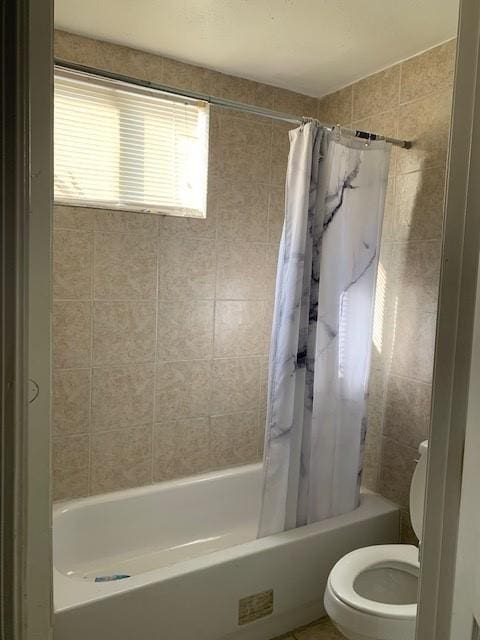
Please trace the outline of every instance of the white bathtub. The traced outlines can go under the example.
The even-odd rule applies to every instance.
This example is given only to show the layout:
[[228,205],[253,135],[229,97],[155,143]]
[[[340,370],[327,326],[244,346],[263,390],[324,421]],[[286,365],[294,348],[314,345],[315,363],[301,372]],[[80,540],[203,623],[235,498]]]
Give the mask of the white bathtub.
[[[54,572],[55,640],[215,640],[220,639],[265,640],[323,615],[323,594],[329,570],[342,555],[361,546],[399,541],[399,513],[394,504],[374,494],[362,494],[361,506],[352,513],[262,539],[255,539],[258,518],[262,469],[258,464],[59,504],[54,511]],[[243,598],[265,592],[263,596],[241,608],[249,613],[239,625],[239,603]],[[125,579],[107,582],[94,582],[95,576],[131,575]],[[244,621],[256,615],[264,616],[251,622]]]

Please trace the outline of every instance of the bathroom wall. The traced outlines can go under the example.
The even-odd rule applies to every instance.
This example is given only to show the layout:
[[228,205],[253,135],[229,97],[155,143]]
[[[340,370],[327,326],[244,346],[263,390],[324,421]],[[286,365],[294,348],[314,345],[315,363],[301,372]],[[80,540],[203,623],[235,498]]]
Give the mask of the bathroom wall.
[[[213,108],[211,119],[208,216],[203,220],[58,206],[54,208],[53,423],[54,495],[60,499],[126,488],[175,477],[260,460],[263,441],[267,367],[277,250],[283,218],[283,187],[288,150],[287,124]],[[57,31],[55,39],[55,57],[135,77],[301,115],[316,115],[317,99],[117,46]]]
[[[260,459],[263,438],[267,361],[276,255],[283,217],[283,185],[288,151],[287,124],[212,108],[208,215],[206,221],[78,208],[54,207],[54,482],[56,499],[114,490]],[[428,434],[445,171],[455,44],[450,42],[358,82],[319,101],[299,94],[99,41],[57,31],[54,50],[58,58],[177,87],[194,90],[299,115],[317,115],[322,120],[414,140],[413,150],[393,149],[382,240],[375,315],[373,368],[370,382],[369,423],[364,465],[364,484],[403,505],[404,540],[411,539],[407,509],[409,485],[419,442]]]
[[319,108],[319,119],[415,141],[411,150],[392,149],[389,186],[382,238],[375,315],[373,368],[370,381],[369,424],[364,464],[364,484],[403,506],[403,536],[406,541],[414,538],[409,526],[408,501],[410,481],[414,468],[418,445],[428,434],[440,259],[445,172],[450,118],[455,49],[454,40],[362,80],[322,99]]

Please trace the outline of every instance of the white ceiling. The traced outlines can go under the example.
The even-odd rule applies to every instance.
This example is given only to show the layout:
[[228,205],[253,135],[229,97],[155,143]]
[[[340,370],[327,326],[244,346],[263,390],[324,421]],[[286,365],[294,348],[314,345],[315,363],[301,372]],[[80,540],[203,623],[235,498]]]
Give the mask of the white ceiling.
[[55,23],[59,28],[160,54],[228,73],[291,89],[311,95],[320,96],[451,38],[456,35],[458,0],[81,0],[56,0]]

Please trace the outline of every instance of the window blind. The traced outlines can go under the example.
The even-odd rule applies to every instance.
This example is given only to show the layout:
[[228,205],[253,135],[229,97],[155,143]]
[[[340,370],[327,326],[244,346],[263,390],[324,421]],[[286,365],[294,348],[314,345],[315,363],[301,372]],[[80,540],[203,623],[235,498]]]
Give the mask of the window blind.
[[194,217],[205,217],[208,167],[208,103],[79,72],[56,68],[54,99],[54,193],[56,203],[116,209],[122,209]]

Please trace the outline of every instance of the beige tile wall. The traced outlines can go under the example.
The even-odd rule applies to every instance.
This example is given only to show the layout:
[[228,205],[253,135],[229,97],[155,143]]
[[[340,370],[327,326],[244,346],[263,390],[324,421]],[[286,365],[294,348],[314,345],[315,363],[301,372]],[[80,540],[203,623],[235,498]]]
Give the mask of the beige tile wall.
[[[284,177],[288,150],[287,125],[212,108],[208,215],[206,221],[57,206],[54,212],[54,349],[53,450],[55,499],[61,499],[120,489],[198,472],[255,461],[261,457],[266,397],[266,377],[277,251],[282,226]],[[317,101],[313,98],[102,42],[57,31],[54,50],[58,58],[301,115],[316,115]]]
[[[276,257],[283,216],[283,187],[288,149],[288,125],[218,109],[212,109],[208,218],[196,220],[56,206],[54,218],[54,467],[55,497],[59,499],[118,489],[260,459],[265,413],[267,360]],[[428,430],[445,170],[455,43],[448,43],[319,100],[115,45],[57,31],[55,47],[56,57],[124,74],[301,115],[318,115],[323,120],[416,140],[411,151],[393,150],[377,291],[373,368],[370,386],[370,425],[366,447],[364,484],[403,505],[405,538],[410,536],[407,513],[409,484],[418,445]]]
[[430,403],[440,258],[445,175],[455,51],[455,40],[358,82],[321,100],[318,117],[359,128],[415,141],[414,147],[408,151],[395,149],[391,161],[389,192],[381,245],[381,255],[377,290],[373,369],[370,384],[370,416],[364,467],[364,484],[399,503],[403,508],[403,533],[405,539],[412,539],[408,515],[409,486],[419,442],[427,437],[430,417]]

